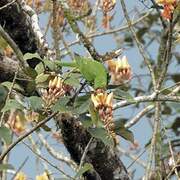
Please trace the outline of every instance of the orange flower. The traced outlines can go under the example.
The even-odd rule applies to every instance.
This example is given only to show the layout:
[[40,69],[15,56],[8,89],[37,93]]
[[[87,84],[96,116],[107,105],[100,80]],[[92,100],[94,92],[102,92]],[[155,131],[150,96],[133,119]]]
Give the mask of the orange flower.
[[163,5],[163,10],[162,15],[164,18],[169,20],[172,19],[172,15],[175,8],[177,4],[177,1],[175,0],[156,0],[156,3],[160,5]]

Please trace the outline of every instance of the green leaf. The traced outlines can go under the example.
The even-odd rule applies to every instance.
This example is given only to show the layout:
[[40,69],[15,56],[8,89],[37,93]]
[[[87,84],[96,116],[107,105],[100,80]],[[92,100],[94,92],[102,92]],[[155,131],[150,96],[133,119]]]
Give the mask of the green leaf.
[[51,71],[55,71],[56,69],[56,65],[54,61],[51,61],[47,59],[44,59],[43,61],[46,67],[48,67]]
[[112,146],[110,147],[114,146],[114,142],[112,138],[105,129],[100,127],[95,127],[97,128],[89,128],[87,129],[90,134],[94,137],[100,139],[105,145],[110,146]]
[[69,101],[69,97],[62,97],[58,99],[58,100],[55,104],[51,109],[55,112],[59,112],[58,111],[62,113],[65,113],[69,111],[68,106],[67,108],[67,104]]
[[30,104],[30,108],[35,111],[41,110],[43,106],[42,107],[43,103],[43,101],[40,97],[34,96],[32,96],[28,98],[29,104]]
[[73,67],[71,68],[76,67],[77,67],[77,66],[76,62],[71,62],[69,63],[67,62],[55,61],[56,65],[62,67]]
[[85,163],[77,173],[75,176],[75,180],[76,179],[80,177],[86,172],[93,169],[93,166],[91,164],[87,163]]
[[36,70],[30,67],[26,67],[28,68],[25,68],[25,73],[30,77],[33,79],[35,79],[37,75],[37,72],[35,71]]
[[13,109],[17,109],[21,110],[25,108],[17,101],[13,99],[9,99],[6,103],[3,109],[2,108],[2,112],[5,112]]
[[84,95],[86,96],[81,96],[76,98],[74,104],[73,113],[78,114],[82,114],[88,111],[89,108],[90,100],[89,101],[90,96],[88,95]]
[[40,63],[36,65],[35,69],[38,75],[43,73],[45,69],[44,70],[44,66],[42,62],[40,62]]
[[36,89],[36,85],[35,81],[32,81],[28,82],[26,89],[26,92],[30,94],[34,94],[33,93]]
[[100,123],[100,118],[98,113],[97,112],[94,108],[93,104],[91,102],[89,105],[89,113],[90,113],[93,124],[95,124],[97,127],[98,123],[99,121]]
[[0,138],[2,138],[7,145],[10,144],[11,144],[12,140],[10,128],[9,130],[7,127],[3,126],[1,127],[0,128]]
[[0,171],[9,170],[9,169],[12,170],[15,168],[10,164],[0,164]]
[[134,143],[134,136],[132,132],[133,131],[131,131],[123,126],[126,124],[124,123],[128,120],[126,119],[121,119],[117,121],[115,121],[115,130],[116,134],[133,143]]
[[80,115],[79,117],[79,121],[80,120],[83,126],[83,127],[88,128],[93,126],[93,123],[90,117],[87,117],[87,116],[83,114],[84,115]]
[[42,73],[38,75],[35,80],[36,82],[36,84],[45,82],[46,80],[47,82],[47,78],[48,79],[50,75],[48,74],[44,74]]
[[38,53],[26,53],[24,56],[24,60],[27,60],[32,59],[32,61],[34,57],[35,58],[42,60]]
[[95,89],[99,88],[103,88],[106,87],[107,83],[107,73],[105,67],[101,63],[91,59],[79,57],[77,58],[76,59],[77,65],[81,73],[88,82],[94,83],[94,87]]
[[79,79],[75,77],[71,76],[67,78],[66,78],[64,82],[66,84],[70,85],[70,86],[78,88],[80,85]]
[[129,92],[124,91],[118,88],[116,88],[114,92],[114,97],[117,99],[123,100],[121,99],[129,100],[130,102],[134,101],[134,99],[129,93]]
[[[12,86],[12,82],[8,81],[7,81],[0,84],[8,88],[8,90],[10,90]],[[16,83],[13,85],[13,89],[19,90],[20,91],[24,91],[23,88],[22,88],[17,84]]]
[[4,106],[8,92],[6,88],[4,86],[0,85],[0,109]]

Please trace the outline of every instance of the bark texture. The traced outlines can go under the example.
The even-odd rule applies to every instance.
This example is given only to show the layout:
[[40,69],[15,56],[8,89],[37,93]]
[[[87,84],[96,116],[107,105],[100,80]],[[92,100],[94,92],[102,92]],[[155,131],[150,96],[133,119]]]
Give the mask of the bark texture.
[[[86,179],[89,180],[100,180],[98,179],[107,180],[129,180],[129,177],[126,169],[118,156],[118,155],[115,149],[110,148],[106,146],[100,141],[96,139],[94,139],[90,146],[86,156],[85,158],[85,162],[90,163],[92,164],[95,170],[95,172],[90,172],[85,174]],[[59,120],[62,124],[62,132],[64,143],[72,158],[77,164],[79,164],[85,148],[88,143],[90,139],[90,134],[84,129],[79,121],[73,117],[71,117],[64,115]]]
[[[85,158],[85,162],[91,163],[96,171],[85,173],[84,176],[87,180],[130,180],[126,169],[120,159],[116,151],[105,146],[102,142],[95,139],[90,146],[89,150]],[[21,9],[17,3],[15,3],[5,8],[0,11],[0,24],[17,44],[23,53],[31,52],[33,53],[39,50],[38,48],[35,36],[32,31],[30,23],[28,18]],[[79,164],[83,153],[86,146],[90,139],[90,135],[82,126],[78,119],[65,115],[56,120],[61,122],[61,126],[64,143],[72,158],[77,164]],[[17,67],[17,62],[11,59],[7,58],[6,59],[0,55],[0,77],[1,81],[9,79],[11,80],[13,77]],[[8,0],[0,0],[0,7],[1,7],[8,3]],[[34,62],[29,66],[33,67],[38,62]]]

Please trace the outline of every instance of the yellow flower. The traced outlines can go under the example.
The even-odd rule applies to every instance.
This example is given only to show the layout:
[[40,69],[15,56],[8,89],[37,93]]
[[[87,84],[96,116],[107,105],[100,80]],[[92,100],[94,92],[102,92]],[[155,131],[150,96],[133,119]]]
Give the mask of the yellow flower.
[[47,172],[45,172],[41,175],[36,176],[36,180],[49,180],[49,178]]
[[112,60],[108,61],[108,68],[111,75],[111,79],[113,84],[117,85],[121,84],[125,81],[127,81],[131,79],[132,73],[131,68],[129,64],[126,56],[123,56],[123,58],[118,58],[117,62]]
[[27,179],[26,175],[22,172],[18,172],[17,175],[16,175],[14,180],[27,180]]
[[103,92],[100,92],[96,94],[91,94],[91,99],[93,103],[95,108],[97,108],[101,106],[112,107],[113,93],[111,92],[110,94],[106,94],[108,93],[101,91]]
[[17,134],[18,135],[22,133],[26,130],[26,126],[27,122],[25,118],[24,113],[19,111],[12,111],[8,119],[7,125],[8,124],[10,126],[11,130]]

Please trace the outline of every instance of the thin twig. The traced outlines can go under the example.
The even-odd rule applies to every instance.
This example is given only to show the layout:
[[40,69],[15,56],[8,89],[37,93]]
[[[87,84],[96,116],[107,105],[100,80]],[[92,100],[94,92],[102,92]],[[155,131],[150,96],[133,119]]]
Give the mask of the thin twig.
[[[170,141],[170,139],[168,142],[169,146],[170,154],[171,152],[171,157],[173,161],[173,166],[176,167],[177,165],[174,155],[173,148],[172,150],[172,145]],[[174,169],[174,170],[178,180],[179,178],[180,180],[180,177],[178,173],[177,168]]]
[[168,67],[169,64],[171,59],[172,53],[171,55],[172,43],[172,33],[173,29],[172,24],[172,19],[169,24],[169,30],[167,44],[167,49],[164,51],[166,51],[163,61],[164,61],[162,71],[158,80],[157,84],[157,88],[160,89],[161,86],[164,81],[165,77]]
[[[146,168],[146,163],[139,159],[140,157],[141,156],[136,156],[130,153],[126,150],[119,146],[117,147],[118,151],[119,151],[124,155],[133,160],[133,165],[135,161],[136,162],[144,168]],[[141,154],[142,156],[142,153]],[[129,167],[130,169],[130,166]]]
[[28,67],[28,65],[26,61],[24,61],[22,52],[21,51],[14,41],[9,35],[3,28],[0,24],[0,34],[2,37],[9,45],[13,50],[15,53],[20,63],[20,64],[24,70],[26,67]]
[[153,94],[146,96],[140,96],[136,97],[131,101],[127,100],[123,100],[113,105],[113,109],[117,109],[117,108],[126,106],[138,103],[145,102],[150,102],[161,101],[165,101],[180,102],[180,97],[178,96],[163,95],[159,95],[157,98],[156,95],[157,97],[156,93],[153,93]]
[[16,2],[16,0],[12,0],[14,1],[8,3],[1,7],[0,6],[0,11],[6,8]]
[[[131,164],[127,166],[127,170],[128,169],[137,161],[138,161],[141,156],[145,153],[147,149],[143,149],[145,150],[137,156],[135,160],[134,158],[134,160]],[[147,167],[147,166],[146,165],[146,167]]]
[[[154,156],[154,153],[158,153],[156,152],[157,140],[157,136],[160,129],[160,106],[159,102],[156,102],[155,107],[154,125],[152,138],[151,141],[149,156],[149,158],[146,170],[145,180],[149,180],[152,169],[152,164]],[[157,160],[156,158],[155,160]]]
[[59,24],[57,23],[58,21],[57,22],[58,16],[57,17],[58,13],[58,4],[57,0],[53,0],[53,10],[52,14],[53,24],[52,28],[53,26],[53,35],[54,43],[54,47],[56,54],[56,59],[59,59],[60,61],[60,56],[59,43],[60,37],[59,28]]
[[131,31],[133,38],[135,41],[139,50],[139,51],[143,58],[145,63],[147,66],[151,75],[153,86],[155,90],[156,84],[155,75],[153,69],[153,68],[149,59],[144,51],[143,46],[136,35],[136,33],[132,25],[132,23],[128,14],[124,0],[120,0],[124,15],[128,24],[129,28],[130,32]]
[[56,152],[48,143],[45,139],[42,134],[38,133],[38,136],[40,140],[47,150],[51,156],[52,156],[57,160],[61,161],[65,163],[72,168],[75,169],[77,168],[77,165],[70,159],[64,155],[62,154],[59,153],[61,152]]
[[[16,81],[19,70],[19,65],[18,68],[16,72],[15,73],[12,83],[7,96],[5,101],[6,103],[9,99],[15,84],[15,80]],[[1,116],[0,123],[0,128],[2,126],[4,119],[5,112],[3,112]]]
[[[90,39],[96,37],[107,35],[113,34],[119,32],[127,30],[129,27],[128,25],[125,25],[116,29],[109,30],[104,32],[102,32],[91,34],[86,36],[86,38]],[[134,21],[130,24],[133,26],[137,24],[142,21],[149,16],[152,11],[148,12],[146,14],[135,21]],[[79,43],[80,41],[81,40],[77,40],[73,42],[72,41],[69,45],[68,43],[68,47],[72,46]],[[63,48],[59,49],[62,51],[66,49],[64,46]]]
[[11,179],[12,180],[14,180],[19,171],[21,170],[26,163],[29,158],[30,157],[26,157],[25,159],[15,173]]
[[129,128],[136,124],[143,116],[154,108],[154,105],[151,105],[147,106],[145,109],[144,107],[142,111],[141,111],[130,120],[124,125],[126,126],[124,127]]
[[158,6],[154,0],[151,0],[152,3],[157,12],[162,24],[163,28],[166,28],[166,24],[162,16],[159,8],[158,7]]
[[82,156],[80,162],[79,168],[80,170],[83,165],[85,160],[85,158],[86,156],[90,146],[94,138],[92,136],[85,148]]
[[23,143],[27,148],[31,150],[31,152],[32,152],[41,159],[54,168],[60,172],[68,178],[75,180],[74,179],[74,178],[67,174],[57,166],[52,163],[38,153],[33,150],[27,143],[23,142]]

